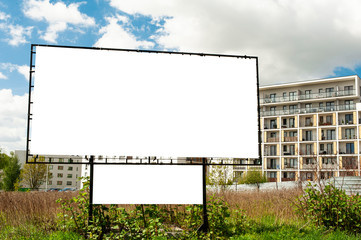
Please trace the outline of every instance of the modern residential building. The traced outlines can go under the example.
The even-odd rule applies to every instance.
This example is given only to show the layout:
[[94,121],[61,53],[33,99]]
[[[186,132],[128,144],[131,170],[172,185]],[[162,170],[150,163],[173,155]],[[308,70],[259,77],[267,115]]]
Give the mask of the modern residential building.
[[262,169],[267,175],[269,181],[279,181],[314,180],[318,178],[327,178],[333,176],[360,175],[361,131],[360,77],[356,76],[350,76],[306,81],[265,86],[260,87],[260,103],[263,164]]
[[[76,158],[73,156],[63,156],[65,155],[59,156],[54,155],[50,156],[41,156],[38,158],[43,158],[48,162],[54,162],[57,164],[46,164],[50,176],[47,180],[43,182],[39,189],[40,190],[47,190],[51,188],[58,188],[62,189],[67,188],[71,188],[80,189],[81,184],[78,178],[82,176],[82,165],[78,164],[73,164],[79,161],[80,163],[80,159]],[[22,167],[26,161],[26,150],[16,150],[15,154],[18,158]]]

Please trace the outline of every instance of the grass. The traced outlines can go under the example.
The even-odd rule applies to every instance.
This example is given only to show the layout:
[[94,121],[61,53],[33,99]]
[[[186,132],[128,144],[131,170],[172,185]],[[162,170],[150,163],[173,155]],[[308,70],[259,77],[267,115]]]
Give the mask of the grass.
[[[301,194],[301,190],[293,189],[294,190],[253,191],[241,192],[223,191],[215,194],[223,197],[225,201],[229,203],[231,209],[243,209],[252,223],[249,229],[244,235],[235,237],[232,239],[285,239],[289,240],[294,239],[360,239],[361,235],[349,235],[345,232],[333,231],[317,228],[306,223],[296,215],[292,202]],[[72,232],[65,232],[59,231],[57,224],[57,214],[61,211],[59,204],[55,201],[60,198],[67,199],[71,198],[77,194],[72,192],[0,192],[0,239],[81,239],[81,236]],[[179,212],[184,210],[184,206],[177,206]],[[126,208],[131,209],[135,207],[127,205]]]

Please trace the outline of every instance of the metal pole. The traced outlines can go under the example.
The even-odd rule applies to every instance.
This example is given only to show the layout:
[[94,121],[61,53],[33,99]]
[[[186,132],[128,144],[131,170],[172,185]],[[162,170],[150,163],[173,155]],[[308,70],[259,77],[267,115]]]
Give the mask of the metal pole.
[[203,158],[202,161],[202,170],[203,192],[203,223],[199,229],[197,230],[202,232],[207,233],[209,230],[209,226],[207,210],[206,187],[206,158]]
[[93,220],[93,177],[94,157],[95,156],[91,155],[89,161],[90,168],[90,172],[89,177],[90,177],[89,188],[89,205],[88,226]]

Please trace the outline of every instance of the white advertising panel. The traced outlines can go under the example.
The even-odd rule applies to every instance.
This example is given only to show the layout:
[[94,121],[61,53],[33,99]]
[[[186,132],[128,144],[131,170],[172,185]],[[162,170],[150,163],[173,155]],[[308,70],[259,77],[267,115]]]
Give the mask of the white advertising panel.
[[180,165],[104,165],[96,164],[94,167],[94,174],[93,176],[96,180],[93,185],[93,203],[96,204],[202,204],[202,166]]
[[32,114],[30,137],[30,154],[59,155],[151,156],[198,157],[229,157],[258,158],[257,67],[255,58],[250,58],[146,52],[124,51],[42,46],[37,46],[36,51]]

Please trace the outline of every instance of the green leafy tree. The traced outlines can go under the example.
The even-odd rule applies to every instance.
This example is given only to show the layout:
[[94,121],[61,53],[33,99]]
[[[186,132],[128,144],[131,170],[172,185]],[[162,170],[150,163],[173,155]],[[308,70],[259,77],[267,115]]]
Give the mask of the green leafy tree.
[[[50,179],[50,175],[47,170],[47,164],[25,164],[22,170],[20,175],[21,183],[24,184],[28,185],[30,189],[37,190],[46,179],[48,173]],[[45,160],[44,159],[40,157],[37,161],[38,162],[42,162]],[[30,160],[31,163],[35,160]]]
[[10,159],[9,157],[7,165],[4,169],[3,174],[3,183],[2,181],[3,189],[6,191],[14,191],[16,182],[19,180],[20,174],[21,164],[20,166],[19,161],[17,157],[12,153]]
[[259,190],[261,182],[262,183],[263,183],[267,182],[267,178],[265,174],[262,174],[262,172],[260,170],[252,169],[242,176],[239,181],[240,184],[254,184],[256,185],[258,190]]
[[8,164],[10,159],[10,156],[6,155],[8,154],[3,153],[1,147],[0,149],[0,188],[1,190],[3,186],[2,182],[3,184],[2,180],[4,176],[3,177],[4,173],[4,170]]

